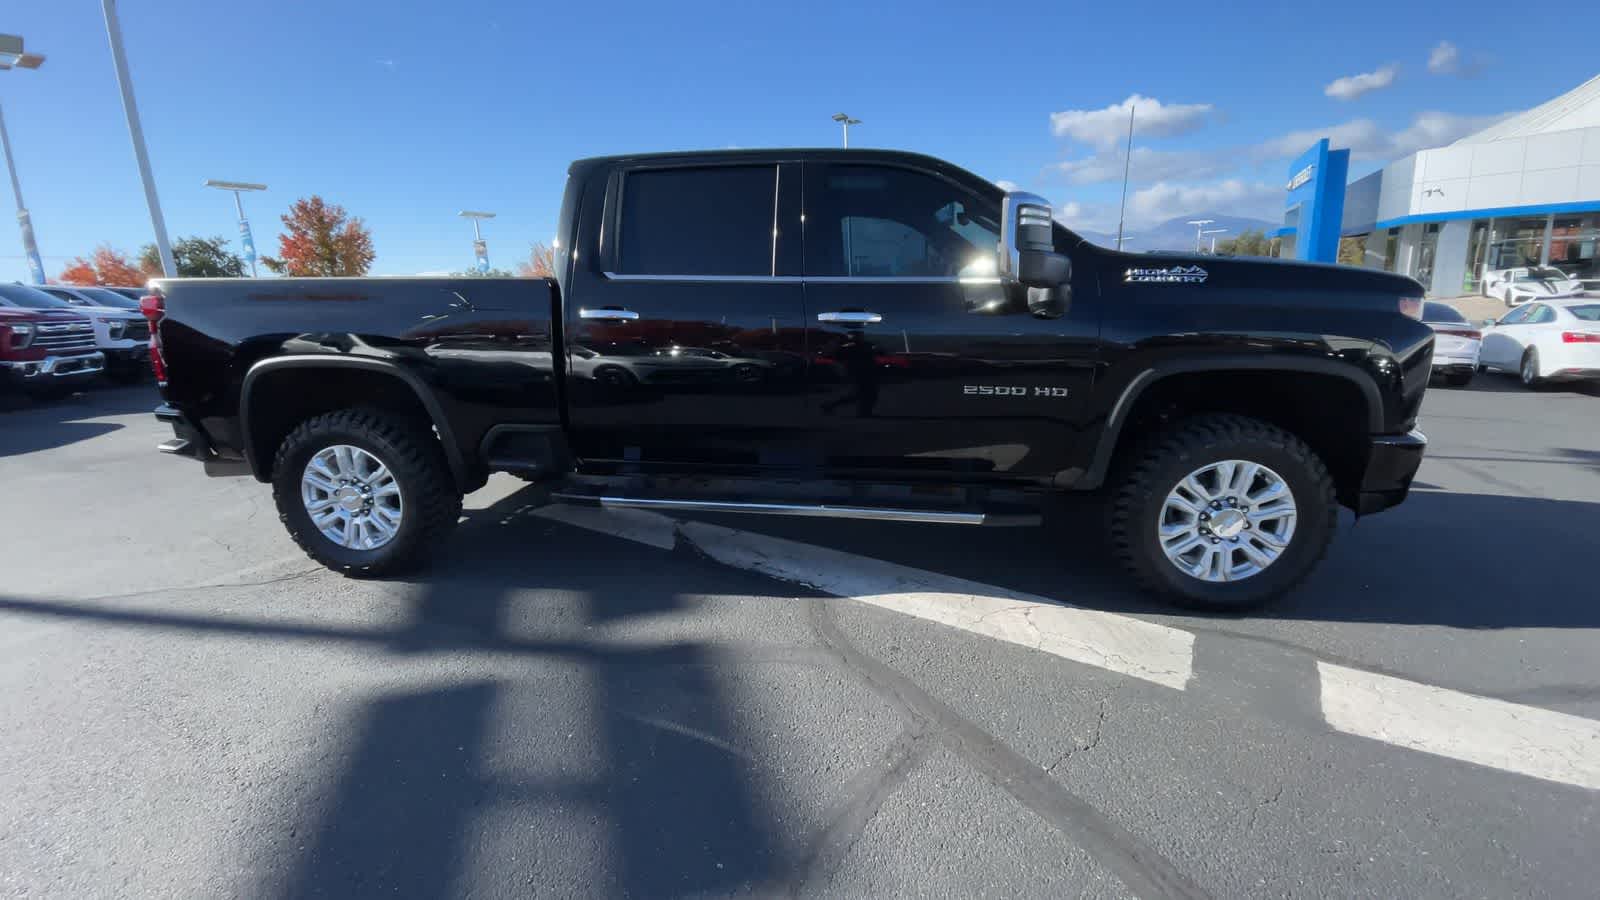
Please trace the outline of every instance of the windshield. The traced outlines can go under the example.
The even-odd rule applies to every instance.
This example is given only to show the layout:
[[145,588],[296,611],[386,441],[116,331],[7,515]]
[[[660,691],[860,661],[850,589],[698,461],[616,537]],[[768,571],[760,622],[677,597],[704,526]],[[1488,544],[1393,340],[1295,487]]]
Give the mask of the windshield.
[[1514,281],[1519,283],[1528,282],[1538,282],[1548,280],[1564,280],[1568,277],[1560,270],[1550,267],[1539,267],[1526,270],[1517,274]]
[[9,306],[38,309],[50,309],[71,308],[71,304],[36,289],[19,284],[0,284],[0,303]]
[[1424,321],[1457,324],[1464,324],[1469,321],[1454,308],[1444,303],[1429,302],[1424,304]]
[[1566,307],[1566,311],[1580,320],[1594,322],[1600,322],[1600,304],[1583,304],[1585,305],[1571,306]]
[[96,303],[102,306],[132,310],[140,309],[138,302],[110,289],[93,287],[76,289],[79,293],[89,298]]

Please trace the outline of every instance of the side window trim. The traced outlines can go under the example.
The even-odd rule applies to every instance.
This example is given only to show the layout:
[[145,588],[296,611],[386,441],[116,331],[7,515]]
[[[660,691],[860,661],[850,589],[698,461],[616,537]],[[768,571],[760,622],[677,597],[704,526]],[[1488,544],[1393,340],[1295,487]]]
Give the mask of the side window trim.
[[[820,192],[826,190],[824,179],[812,176],[821,174],[830,165],[886,169],[907,172],[935,179],[947,185],[960,194],[959,198],[965,202],[984,202],[983,198],[966,185],[941,172],[897,161],[838,162],[826,159],[814,159],[806,162],[805,192],[803,196],[803,217],[810,214],[810,202],[815,198],[813,191]],[[902,283],[911,284],[999,284],[1004,280],[998,276],[879,276],[817,275],[808,273],[802,260],[803,281],[814,283],[845,284],[853,283],[872,284]],[[1000,252],[997,240],[996,253]]]
[[[693,283],[799,283],[799,276],[778,276],[776,272],[779,256],[778,216],[782,192],[782,172],[785,164],[793,160],[731,160],[685,159],[655,164],[648,163],[621,167],[613,173],[608,185],[602,218],[600,258],[604,261],[602,276],[609,281],[622,282]],[[624,273],[619,271],[622,267],[622,215],[628,177],[638,173],[693,169],[715,169],[720,168],[770,168],[773,172],[773,227],[769,237],[771,263],[768,275],[733,275],[654,273]]]

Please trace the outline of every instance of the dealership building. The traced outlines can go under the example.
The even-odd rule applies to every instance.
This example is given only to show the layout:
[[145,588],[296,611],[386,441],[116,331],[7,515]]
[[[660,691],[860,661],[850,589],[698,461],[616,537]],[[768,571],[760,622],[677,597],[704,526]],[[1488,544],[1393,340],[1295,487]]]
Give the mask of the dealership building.
[[1277,231],[1281,256],[1328,262],[1360,252],[1363,265],[1406,274],[1419,280],[1433,297],[1479,293],[1484,271],[1536,265],[1551,265],[1583,280],[1600,278],[1600,75],[1566,94],[1447,146],[1420,151],[1346,184],[1350,151],[1332,148],[1325,138],[1290,165],[1284,227]]

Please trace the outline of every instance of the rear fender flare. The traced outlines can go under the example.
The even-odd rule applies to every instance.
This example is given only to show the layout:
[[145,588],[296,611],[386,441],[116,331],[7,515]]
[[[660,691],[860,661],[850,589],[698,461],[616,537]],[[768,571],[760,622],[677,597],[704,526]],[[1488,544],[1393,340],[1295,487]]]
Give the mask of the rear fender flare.
[[273,357],[259,361],[250,366],[244,377],[240,397],[240,424],[243,452],[252,474],[260,481],[267,481],[267,460],[256,459],[251,431],[252,390],[261,382],[262,376],[283,370],[329,368],[357,369],[382,374],[400,380],[415,394],[437,431],[453,477],[458,488],[464,489],[470,482],[468,466],[442,407],[430,386],[415,372],[387,361],[357,357],[309,354]]

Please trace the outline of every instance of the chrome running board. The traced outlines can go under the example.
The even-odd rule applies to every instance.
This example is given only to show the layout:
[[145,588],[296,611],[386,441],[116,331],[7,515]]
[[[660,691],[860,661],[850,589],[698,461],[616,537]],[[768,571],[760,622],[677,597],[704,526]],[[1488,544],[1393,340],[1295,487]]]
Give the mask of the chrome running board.
[[682,499],[664,499],[554,492],[550,495],[552,500],[592,505],[610,509],[639,509],[853,519],[917,523],[970,525],[1001,524],[995,519],[1012,517],[994,517],[980,511],[965,511],[784,503]]

